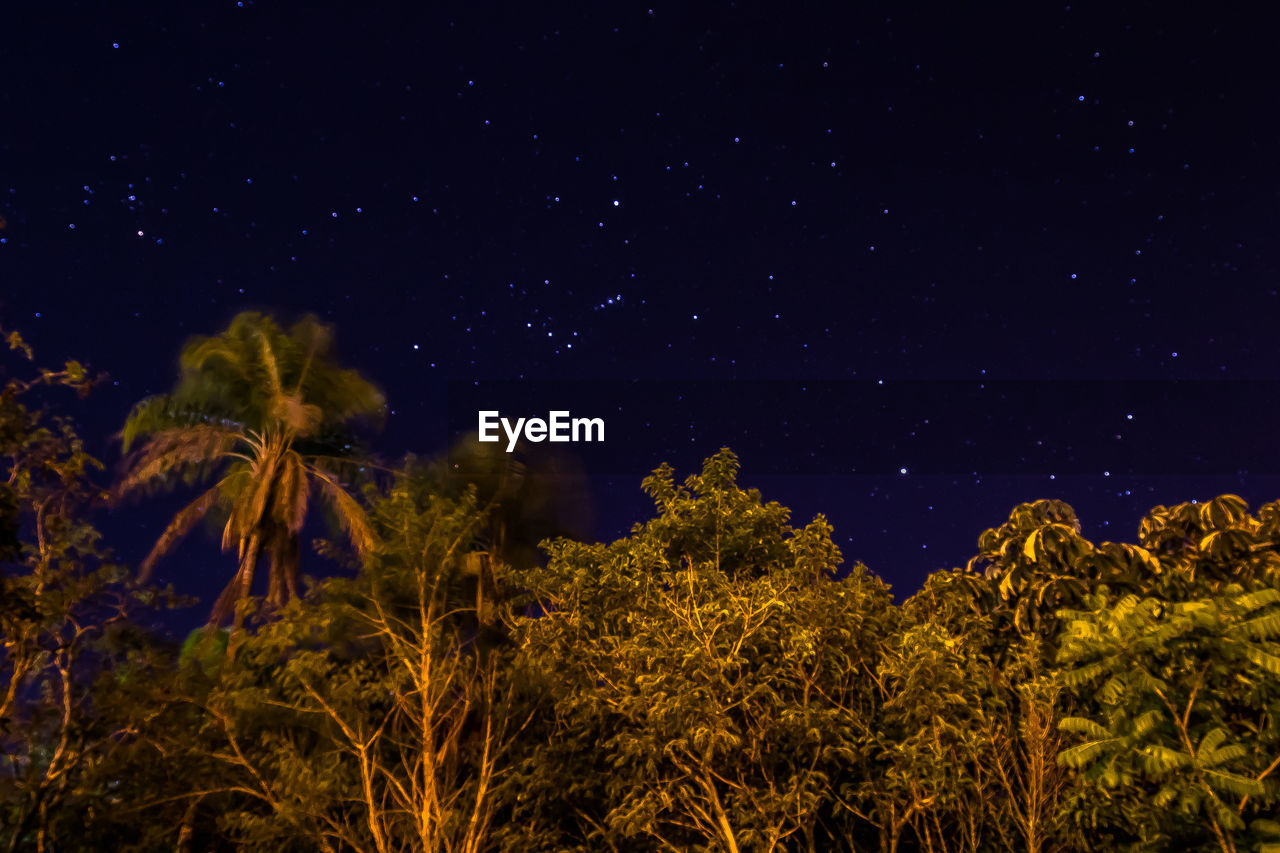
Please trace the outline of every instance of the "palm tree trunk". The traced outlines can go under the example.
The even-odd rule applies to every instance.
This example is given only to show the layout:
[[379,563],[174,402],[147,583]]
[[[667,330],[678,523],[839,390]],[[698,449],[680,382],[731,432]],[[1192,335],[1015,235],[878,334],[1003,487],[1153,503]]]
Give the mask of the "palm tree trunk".
[[[251,596],[254,576],[261,549],[261,534],[255,530],[251,535],[238,576],[242,578],[240,587],[235,602],[237,604]],[[243,627],[243,610],[237,607],[235,613],[234,630]]]
[[286,602],[291,598],[299,598],[298,584],[300,559],[300,544],[298,535],[294,534],[284,538],[284,554],[282,558],[281,568],[283,575]]
[[231,612],[235,613],[234,629],[240,629],[243,624],[243,614],[235,607],[239,602],[251,594],[253,578],[261,549],[261,532],[256,530],[250,536],[241,560],[238,572],[219,597],[214,606],[210,619],[212,624],[221,624]]
[[267,601],[268,605],[274,608],[283,607],[286,597],[283,580],[282,563],[284,558],[282,550],[284,536],[280,530],[274,530],[267,548],[268,562],[268,584]]
[[282,528],[276,528],[271,532],[266,550],[269,560],[267,601],[272,607],[283,608],[291,598],[298,597],[299,549],[299,537]]

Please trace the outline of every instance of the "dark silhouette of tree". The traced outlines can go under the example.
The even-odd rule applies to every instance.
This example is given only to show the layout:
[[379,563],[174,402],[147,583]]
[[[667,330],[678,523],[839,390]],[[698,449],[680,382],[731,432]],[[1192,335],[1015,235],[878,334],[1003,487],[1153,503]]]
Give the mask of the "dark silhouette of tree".
[[[126,584],[129,571],[114,561],[88,515],[108,494],[92,477],[104,466],[87,452],[73,422],[38,403],[44,392],[66,387],[85,395],[95,381],[81,364],[69,360],[63,369],[31,371],[34,377],[6,376],[0,388],[0,769],[0,850],[87,850],[118,846],[87,828],[87,815],[119,808],[121,798],[104,769],[113,763],[135,708],[128,693],[153,665],[154,649],[133,614],[173,600],[165,592]],[[15,332],[4,336],[10,353],[29,363],[33,353]]]
[[490,631],[498,626],[503,605],[520,591],[519,575],[541,561],[540,543],[558,537],[583,538],[589,531],[590,510],[585,474],[576,460],[569,455],[521,444],[513,454],[498,444],[482,443],[470,436],[455,445],[437,471],[439,486],[446,495],[458,497],[471,488],[482,516],[481,527],[466,562],[465,582],[474,600],[474,613],[481,626]]

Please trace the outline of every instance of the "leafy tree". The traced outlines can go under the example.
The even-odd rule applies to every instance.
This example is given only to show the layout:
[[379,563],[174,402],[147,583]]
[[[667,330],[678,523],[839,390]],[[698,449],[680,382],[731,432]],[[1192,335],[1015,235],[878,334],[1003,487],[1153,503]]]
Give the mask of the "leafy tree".
[[887,588],[859,566],[837,579],[840,555],[821,516],[799,531],[788,526],[788,510],[736,485],[737,459],[724,449],[678,487],[669,466],[660,467],[643,485],[658,507],[658,517],[633,529],[632,536],[605,546],[560,540],[549,545],[550,564],[525,576],[546,612],[519,620],[515,631],[523,664],[547,692],[551,721],[512,775],[515,805],[506,827],[507,846],[534,849],[772,850],[798,843],[812,850],[848,833],[858,804],[839,805],[841,789],[854,796],[853,778],[866,766],[872,749],[875,701],[869,678],[892,607]]
[[1076,814],[1086,833],[1102,827],[1136,849],[1215,849],[1228,853],[1243,849],[1280,850],[1280,826],[1272,819],[1280,790],[1274,773],[1280,765],[1280,590],[1226,585],[1218,595],[1185,601],[1128,595],[1111,604],[1104,591],[1089,598],[1089,609],[1071,613],[1061,652],[1065,683],[1090,699],[1090,715],[1063,719],[1062,728],[1083,740],[1061,753],[1062,764],[1085,771]]
[[1256,517],[1249,514],[1246,502],[1236,495],[1222,495],[1202,503],[1190,502],[1169,507],[1157,506],[1139,523],[1139,542],[1168,568],[1161,586],[1147,588],[1176,598],[1193,597],[1229,584],[1239,584],[1248,588],[1280,585],[1280,502],[1265,503]]
[[998,528],[988,529],[978,538],[979,553],[968,562],[969,572],[980,571],[991,583],[982,590],[988,595],[988,608],[1004,616],[1016,635],[1052,637],[1058,627],[1052,615],[1057,609],[1080,602],[1088,588],[1087,580],[1080,568],[1082,562],[1093,550],[1093,545],[1080,535],[1080,522],[1071,506],[1059,500],[1039,500],[1018,505],[1011,512],[1008,521]]
[[240,644],[233,658],[214,659],[208,691],[199,696],[205,737],[214,748],[203,757],[217,765],[207,807],[217,809],[220,828],[248,849],[378,851],[478,851],[491,848],[489,842],[504,751],[521,726],[509,711],[510,692],[497,656],[475,656],[458,610],[467,604],[450,596],[482,518],[472,492],[456,503],[432,494],[417,471],[400,475],[388,496],[373,501],[372,522],[377,539],[356,579],[329,579]]
[[[32,371],[30,350],[18,335],[5,335],[11,357],[28,364],[0,390],[0,850],[373,851],[864,850],[942,853],[1183,850],[1280,852],[1280,501],[1251,511],[1237,495],[1155,508],[1140,522],[1137,544],[1087,541],[1071,506],[1048,499],[1018,505],[1003,525],[984,531],[966,567],[934,573],[899,609],[865,566],[844,567],[824,517],[795,529],[787,509],[738,484],[738,459],[724,449],[681,483],[665,464],[643,482],[657,512],[610,545],[555,538],[581,515],[580,473],[568,461],[478,444],[456,449],[445,466],[408,463],[381,487],[366,481],[363,503],[347,491],[361,463],[351,427],[383,409],[379,392],[333,357],[331,329],[308,317],[286,331],[265,315],[240,314],[222,334],[188,342],[175,390],[135,406],[122,435],[129,455],[117,495],[214,479],[170,525],[140,569],[141,580],[203,516],[218,520],[239,567],[205,625],[181,644],[156,639],[138,625],[145,609],[175,603],[172,594],[134,583],[101,543],[89,513],[107,497],[73,424],[38,403],[67,388],[84,394],[95,381],[81,364]],[[316,493],[334,509],[350,544],[319,542],[321,552],[354,560],[357,573],[299,589],[300,534]],[[256,565],[269,563],[266,598],[251,596]],[[252,635],[236,629],[253,613],[271,614]]]
[[[30,402],[33,395],[64,386],[85,395],[95,380],[78,362],[68,362],[62,370],[41,370],[32,378],[9,377],[0,390],[0,604],[0,751],[5,761],[0,776],[0,844],[6,849],[100,850],[105,838],[95,833],[99,817],[118,807],[121,800],[108,768],[128,737],[133,707],[126,701],[131,687],[154,662],[154,650],[132,616],[143,608],[171,601],[170,596],[126,585],[127,571],[113,561],[87,515],[107,495],[91,478],[103,466],[86,452],[72,422]],[[5,336],[11,353],[28,362],[33,353],[16,332]]]
[[877,733],[882,742],[881,763],[883,774],[874,788],[875,818],[880,828],[881,850],[898,851],[904,831],[912,830],[920,849],[948,850],[953,839],[961,849],[978,850],[984,829],[983,788],[975,764],[982,747],[979,717],[982,713],[988,676],[982,660],[935,622],[925,622],[897,634],[880,666],[879,679],[887,696]]
[[886,698],[877,735],[881,738],[880,773],[871,783],[882,850],[895,850],[906,837],[919,849],[936,851],[1010,849],[1041,851],[1061,849],[1059,810],[1066,780],[1055,760],[1061,744],[1057,728],[1059,691],[1037,637],[1009,636],[1011,626],[984,606],[995,599],[981,589],[991,581],[960,570],[935,572],[903,606],[899,630],[888,643],[878,679]]
[[338,467],[350,456],[351,442],[346,427],[358,419],[380,417],[385,403],[380,392],[354,371],[339,367],[333,355],[333,330],[308,314],[285,333],[269,316],[248,312],[237,315],[221,335],[193,338],[182,348],[180,381],[171,393],[147,398],[135,406],[121,434],[126,452],[141,439],[142,445],[128,457],[118,493],[122,495],[154,487],[173,487],[181,478],[193,483],[215,473],[219,479],[176,515],[139,568],[140,579],[147,580],[157,561],[215,507],[226,515],[221,548],[237,552],[238,570],[211,610],[211,623],[221,623],[252,590],[255,568],[264,554],[268,561],[268,603],[278,608],[298,593],[299,543],[314,491],[325,499],[360,554],[372,547],[372,534],[364,511],[342,484]]
[[[1053,656],[1053,640],[1062,625],[1056,613],[1081,605],[1086,595],[1105,584],[1114,597],[1129,593],[1140,594],[1157,588],[1181,572],[1168,557],[1173,543],[1189,543],[1191,535],[1169,519],[1171,511],[1159,506],[1141,522],[1140,544],[1105,542],[1096,545],[1082,536],[1080,523],[1073,508],[1061,501],[1044,499],[1017,505],[1002,526],[986,530],[978,539],[979,553],[971,559],[958,581],[968,586],[979,610],[995,615],[1002,638],[1039,637],[1047,654]],[[1187,504],[1172,510],[1174,519],[1186,520],[1188,508],[1192,517],[1237,518],[1239,498],[1224,495],[1202,508]],[[1266,546],[1265,536],[1254,536],[1245,547],[1220,557],[1227,559]],[[1255,522],[1247,528],[1256,532],[1260,526]],[[1225,540],[1214,546],[1222,550]],[[977,582],[977,572],[986,583]],[[1276,527],[1280,532],[1280,511]]]

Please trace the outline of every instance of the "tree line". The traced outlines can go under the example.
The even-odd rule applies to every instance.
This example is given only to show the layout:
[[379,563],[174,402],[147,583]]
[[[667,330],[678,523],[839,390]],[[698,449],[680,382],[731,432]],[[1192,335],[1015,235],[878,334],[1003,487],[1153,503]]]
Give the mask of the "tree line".
[[[553,535],[557,483],[497,451],[377,463],[358,436],[385,408],[379,389],[336,361],[331,328],[309,317],[286,329],[266,314],[240,314],[224,332],[187,343],[173,391],[139,402],[120,431],[123,459],[113,472],[87,452],[73,421],[58,414],[58,393],[90,394],[96,377],[78,362],[41,370],[20,334],[5,332],[10,367],[0,397],[0,673],[0,849],[48,851],[882,851],[1280,851],[1280,501],[1252,510],[1236,495],[1151,509],[1132,544],[1088,541],[1072,508],[1057,500],[1028,501],[982,535],[968,565],[936,572],[900,604],[866,566],[846,564],[822,515],[796,526],[786,508],[739,484],[739,460],[725,448],[683,479],[666,464],[642,482],[654,513],[611,544]],[[203,521],[215,528],[230,578],[203,627],[179,641],[153,628],[158,612],[193,603],[155,580],[154,566]],[[99,511],[175,487],[194,492],[138,567],[122,565],[94,526]],[[303,533],[317,506],[330,517],[332,534],[311,544],[344,572],[304,558]]]

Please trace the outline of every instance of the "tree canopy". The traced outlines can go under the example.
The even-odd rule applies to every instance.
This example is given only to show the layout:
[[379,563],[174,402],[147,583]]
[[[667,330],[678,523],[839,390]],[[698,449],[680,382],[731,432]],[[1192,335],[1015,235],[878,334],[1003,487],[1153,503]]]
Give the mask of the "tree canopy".
[[[188,342],[174,390],[138,403],[120,436],[127,454],[115,486],[58,403],[63,392],[91,395],[96,376],[78,361],[40,370],[23,338],[10,332],[0,397],[0,748],[0,849],[46,851],[687,851],[1195,851],[1280,853],[1280,501],[1252,509],[1235,494],[1151,509],[1131,542],[1090,542],[1073,508],[1057,499],[1030,499],[976,537],[972,560],[936,572],[899,600],[865,564],[845,561],[825,516],[794,523],[789,510],[760,493],[727,447],[685,477],[663,464],[641,483],[653,512],[612,543],[567,535],[582,497],[572,464],[464,450],[387,465],[371,460],[353,429],[383,412],[381,393],[335,357],[331,329],[309,317],[286,329],[264,314],[241,314],[221,334]],[[216,517],[238,567],[206,625],[181,642],[160,628],[159,610],[191,603],[149,582],[156,562],[204,515]],[[116,557],[93,521],[110,497],[200,484],[205,489],[178,515],[136,571]],[[300,541],[314,495],[331,505],[342,533],[318,548],[351,571],[299,575]],[[268,561],[266,595],[254,595],[254,569]]]

